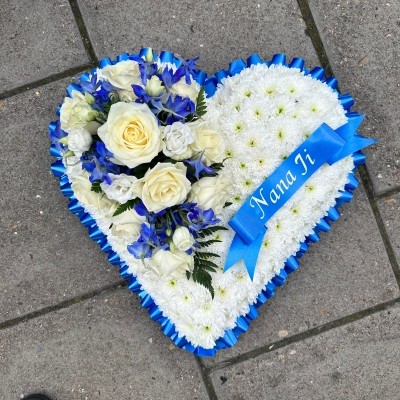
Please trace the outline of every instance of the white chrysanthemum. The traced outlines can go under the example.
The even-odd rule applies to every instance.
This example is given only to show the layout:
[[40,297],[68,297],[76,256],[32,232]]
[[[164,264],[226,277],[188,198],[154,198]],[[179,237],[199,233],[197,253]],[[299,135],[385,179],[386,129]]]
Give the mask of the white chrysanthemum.
[[[234,328],[236,319],[249,311],[249,305],[255,302],[259,292],[284,266],[285,260],[298,251],[299,245],[312,231],[315,225],[332,205],[347,181],[347,174],[354,168],[351,156],[331,166],[323,166],[267,223],[268,229],[261,247],[254,280],[250,281],[242,261],[225,273],[220,270],[212,276],[215,295],[213,301],[207,289],[185,277],[161,277],[149,268],[148,260],[141,261],[136,259],[127,251],[125,242],[110,233],[111,218],[95,208],[85,205],[85,210],[92,214],[102,231],[106,233],[111,246],[129,266],[129,272],[136,275],[143,289],[150,293],[155,302],[162,310],[164,316],[169,317],[181,336],[185,336],[193,345],[211,348],[215,346],[215,341],[228,329]],[[226,150],[232,158],[225,161],[224,172],[232,176],[232,205],[221,210],[221,220],[225,225],[255,188],[303,141],[324,121],[335,129],[346,123],[347,119],[334,91],[326,85],[304,74],[297,69],[259,64],[246,69],[234,77],[223,79],[214,96],[207,100],[208,112],[202,119],[211,123],[225,139]],[[222,241],[213,244],[207,249],[222,256],[216,262],[222,267],[234,235],[232,230],[216,232],[214,238]],[[73,170],[70,166],[66,172],[73,177]],[[257,108],[262,109],[262,116],[257,115]],[[282,128],[282,138],[276,131]]]

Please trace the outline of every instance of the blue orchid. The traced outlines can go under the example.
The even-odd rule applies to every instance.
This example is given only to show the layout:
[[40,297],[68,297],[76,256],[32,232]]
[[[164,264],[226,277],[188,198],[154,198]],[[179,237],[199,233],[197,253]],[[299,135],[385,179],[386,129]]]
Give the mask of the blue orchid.
[[155,230],[154,224],[148,225],[144,223],[141,226],[141,230],[139,238],[133,243],[127,247],[128,251],[133,254],[135,258],[141,259],[151,257],[152,253],[152,247],[159,247],[159,242]]
[[201,57],[196,57],[196,58],[184,60],[182,64],[185,68],[185,80],[186,84],[190,84],[192,76],[196,76],[197,75],[196,70],[196,63],[199,59]]
[[[190,222],[189,226],[189,230],[196,232],[207,227],[208,226],[216,224],[221,221],[217,218],[215,218],[215,212],[211,209],[203,210],[196,206],[192,206],[188,212],[187,216]],[[196,203],[191,203],[194,204]]]
[[196,179],[200,179],[200,174],[203,172],[208,175],[214,175],[216,172],[213,168],[209,167],[203,163],[203,153],[199,153],[201,154],[196,159],[190,160],[184,160],[183,162],[191,166],[195,171],[194,175]]
[[97,73],[93,73],[92,75],[85,73],[81,75],[79,82],[79,84],[85,92],[87,92],[91,93],[96,91],[99,85]]
[[109,169],[115,169],[116,165],[111,161],[110,161],[113,156],[113,154],[106,148],[104,143],[100,141],[96,142],[96,148],[97,158],[100,165],[104,166]]
[[160,77],[164,84],[166,88],[170,89],[169,88],[176,83],[184,76],[185,76],[186,70],[184,66],[181,66],[174,72],[172,68],[168,68],[168,67],[163,70]]
[[111,91],[115,90],[112,84],[107,81],[99,80],[96,71],[91,74],[85,73],[81,75],[79,83],[84,91],[90,93],[94,97],[95,101],[94,108],[101,111],[103,110],[103,104],[109,101]]
[[195,105],[193,101],[189,98],[185,98],[180,96],[174,96],[170,95],[166,102],[166,108],[171,111],[167,119],[167,125],[171,124],[176,121],[180,121],[190,114],[194,113],[195,109]]
[[140,57],[142,56],[136,55],[131,55],[130,54],[129,59],[138,63],[141,79],[143,85],[146,85],[147,80],[153,75],[157,72],[158,67],[156,62],[157,56],[156,54],[153,50],[151,55],[145,55],[145,58]]
[[137,259],[142,259],[146,258],[151,257],[152,253],[152,249],[150,245],[147,243],[138,240],[130,245],[127,246],[127,250]]
[[137,100],[136,98],[135,102],[140,103],[147,103],[151,102],[152,97],[148,95],[145,89],[141,86],[133,84],[132,86],[131,84],[134,93],[137,97]]
[[151,242],[155,244],[158,242],[154,224],[146,225],[148,224],[142,223],[141,228],[140,239],[145,242]]
[[134,209],[139,216],[148,216],[149,213],[143,202],[140,200],[134,205]]
[[121,166],[114,164],[110,159],[114,156],[111,152],[107,150],[103,142],[98,141],[95,145],[95,149],[85,153],[81,156],[82,168],[89,172],[90,174],[89,180],[92,182],[100,181],[109,184],[113,183],[111,179],[108,175],[110,173],[116,174],[120,174],[122,170]]

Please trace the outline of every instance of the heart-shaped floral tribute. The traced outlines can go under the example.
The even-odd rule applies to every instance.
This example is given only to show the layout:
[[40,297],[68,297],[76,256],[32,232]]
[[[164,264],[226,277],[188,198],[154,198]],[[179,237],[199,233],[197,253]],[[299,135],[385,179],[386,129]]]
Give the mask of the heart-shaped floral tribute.
[[[349,95],[339,95],[335,78],[325,79],[322,68],[305,69],[303,60],[297,58],[286,64],[284,55],[277,55],[267,63],[254,54],[245,64],[241,59],[232,62],[229,69],[207,79],[205,73],[196,69],[196,59],[182,60],[167,51],[158,55],[148,47],[136,55],[122,54],[114,62],[103,58],[99,68],[82,75],[78,83],[67,87],[68,95],[58,110],[59,120],[50,123],[51,154],[59,159],[52,166],[53,173],[60,178],[61,192],[70,199],[69,208],[88,229],[90,237],[98,242],[113,264],[118,265],[131,290],[138,293],[151,318],[161,324],[163,332],[179,346],[202,356],[213,355],[219,349],[232,346],[257,315],[256,309],[274,294],[274,288],[283,284],[288,274],[298,268],[297,259],[307,250],[309,243],[318,241],[317,231],[328,231],[331,223],[339,217],[338,206],[350,200],[358,182],[353,174],[355,165],[364,162],[364,156],[358,150],[373,141],[356,146],[353,140],[364,140],[355,133],[361,117],[349,111],[354,101]],[[243,213],[240,228],[232,222]],[[318,164],[319,153],[325,153],[327,157]],[[257,224],[262,227],[261,233],[251,231]],[[249,231],[254,237],[250,241],[242,231]],[[269,219],[262,220],[269,211]]]

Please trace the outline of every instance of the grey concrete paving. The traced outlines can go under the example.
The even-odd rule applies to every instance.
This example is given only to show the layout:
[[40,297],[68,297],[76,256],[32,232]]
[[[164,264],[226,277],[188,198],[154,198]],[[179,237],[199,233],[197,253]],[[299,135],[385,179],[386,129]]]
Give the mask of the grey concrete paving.
[[377,194],[400,186],[400,125],[398,115],[399,94],[398,71],[398,62],[400,58],[400,2],[393,0],[384,1],[378,0],[363,1],[319,0],[309,0],[315,20],[328,54],[330,62],[339,81],[343,92],[350,92],[356,99],[356,111],[367,113],[367,119],[362,128],[363,133],[381,140],[380,144],[367,150],[367,165]]
[[65,93],[65,89],[72,77],[10,98],[0,102],[0,171],[6,171],[0,180],[0,208],[2,212],[0,231],[1,274],[8,279],[0,279],[0,322],[13,318],[120,281],[118,274],[101,251],[98,245],[89,238],[86,230],[75,216],[68,211],[66,199],[62,197],[56,178],[49,171],[50,163],[55,160],[48,155],[49,141],[47,134],[48,122],[55,119],[55,109]]
[[[363,189],[359,188],[352,203],[342,208],[343,216],[301,261],[301,267],[260,311],[260,316],[233,349],[222,352],[214,359],[204,359],[204,385],[194,356],[174,347],[126,288],[117,288],[120,278],[96,244],[89,239],[85,229],[69,211],[49,170],[47,126],[72,77],[68,69],[82,66],[89,61],[75,21],[78,5],[94,49],[99,58],[137,50],[143,46],[174,51],[186,58],[201,55],[200,66],[210,73],[227,66],[231,60],[257,52],[266,59],[278,52],[305,58],[308,66],[319,65],[318,56],[309,37],[296,0],[257,2],[200,1],[196,2],[65,0],[43,1],[15,0],[1,3],[0,22],[1,44],[0,94],[7,92],[6,100],[0,101],[0,332],[0,399],[18,399],[32,391],[45,391],[57,400],[112,399],[207,399],[218,400],[269,399],[361,399],[398,400],[400,306],[373,314],[370,308],[389,301],[398,302],[399,290],[387,252],[388,242],[380,233],[385,228],[395,254],[400,263],[400,157],[398,95],[399,26],[400,4],[393,1],[298,0],[305,7],[309,1],[316,24],[314,33],[321,36],[331,64],[344,92],[350,92],[356,99],[356,109],[369,115],[361,132],[381,139],[381,143],[368,150],[368,168],[375,192],[367,194],[379,208],[384,224],[380,230]],[[14,89],[42,79],[54,82],[19,94]],[[328,323],[324,333],[316,336],[314,328]],[[285,345],[278,350],[269,349],[270,344],[278,342]],[[22,317],[33,312],[38,315],[24,322]],[[48,78],[55,74],[66,78],[58,81]],[[100,294],[104,287],[116,288]]]
[[42,0],[12,0],[8,1],[1,1],[0,24],[0,58],[1,62],[0,77],[0,88],[1,92],[44,78],[52,74],[58,73],[70,68],[87,63],[88,61],[71,9],[67,0],[50,1]]
[[1,375],[0,398],[10,400],[35,391],[44,391],[57,400],[134,399],[177,399],[198,400],[208,398],[205,391],[194,357],[188,353],[170,346],[170,342],[158,329],[154,329],[155,323],[149,321],[147,312],[141,308],[137,298],[132,303],[132,297],[126,289],[119,289],[56,312],[37,318],[0,332],[0,367]]
[[379,209],[381,210],[382,217],[391,242],[392,246],[397,258],[398,263],[400,264],[400,217],[400,193],[383,199],[378,202]]
[[[88,27],[89,34],[98,57],[108,57],[129,51],[136,51],[143,46],[150,46],[159,50],[165,49],[176,52],[186,58],[197,56],[201,57],[199,65],[209,73],[213,73],[222,68],[226,68],[229,62],[237,58],[246,58],[255,51],[264,57],[271,57],[274,53],[285,52],[291,57],[302,56],[313,66],[319,63],[310,40],[304,33],[305,25],[295,0],[273,0],[266,2],[254,0],[243,2],[233,2],[226,0],[216,1],[193,1],[187,0],[176,2],[154,1],[148,0],[133,2],[129,0],[119,1],[117,10],[113,1],[101,2],[94,0],[78,0]],[[285,25],[285,31],[281,28]]]
[[250,329],[231,350],[222,351],[214,358],[206,358],[202,361],[209,367],[251,350],[338,319],[374,305],[393,299],[399,295],[398,286],[384,249],[372,212],[365,194],[361,188],[356,192],[354,201],[342,207],[342,218],[332,226],[332,230],[327,234],[321,234],[321,242],[312,245],[309,251],[300,261],[300,268],[290,276],[286,284],[276,290],[276,296],[259,309],[260,315],[252,324]]
[[395,400],[399,398],[398,385],[400,374],[398,363],[400,356],[400,306],[380,312],[362,320],[349,324],[303,341],[241,363],[231,367],[215,371],[211,376],[219,399],[241,400],[250,399],[254,400],[267,399],[285,400],[290,399],[307,400],[312,399],[325,400],[362,400]]

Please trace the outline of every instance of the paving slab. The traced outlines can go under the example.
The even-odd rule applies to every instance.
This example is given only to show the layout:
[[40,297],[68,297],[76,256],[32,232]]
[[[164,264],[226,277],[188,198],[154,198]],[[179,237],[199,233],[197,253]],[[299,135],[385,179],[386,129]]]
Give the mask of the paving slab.
[[296,0],[282,0],[234,2],[228,0],[212,1],[195,1],[185,0],[177,2],[153,1],[148,0],[140,1],[120,0],[117,8],[114,1],[77,0],[88,28],[89,34],[98,57],[111,57],[121,53],[138,51],[141,47],[150,46],[157,50],[169,50],[175,52],[185,58],[200,56],[199,66],[209,73],[215,73],[217,69],[226,68],[229,62],[240,57],[245,58],[256,51],[265,58],[269,58],[275,53],[286,52],[290,57],[301,56],[314,67],[318,62],[310,40],[304,33],[306,27],[302,18]]
[[56,118],[55,110],[63,98],[66,86],[71,82],[70,78],[10,98],[0,102],[0,170],[2,172],[0,182],[0,207],[2,211],[0,222],[0,276],[0,322],[20,316],[39,309],[120,281],[117,271],[109,263],[97,244],[88,237],[86,230],[75,216],[67,210],[67,201],[60,193],[57,179],[50,174],[50,163],[54,161],[49,155],[48,123]]
[[193,400],[208,399],[194,356],[171,345],[170,341],[161,332],[156,323],[150,322],[146,311],[141,308],[138,299],[134,298],[125,287],[105,293],[73,306],[31,320],[0,332],[0,368],[1,374],[0,399],[19,399],[21,395],[38,391],[45,392],[56,400],[102,400],[119,399],[168,400],[182,399]]
[[397,258],[398,262],[400,266],[400,192],[399,194],[393,195],[379,201],[378,200],[378,205],[391,242],[392,246]]
[[343,92],[350,92],[356,99],[356,110],[367,114],[367,118],[360,131],[366,135],[379,139],[380,143],[367,150],[367,165],[373,181],[375,192],[379,194],[396,187],[400,186],[400,137],[399,132],[400,124],[398,104],[399,104],[398,61],[400,57],[400,3],[396,0],[345,1],[339,0],[310,0],[309,2],[319,31],[335,74],[339,80]]
[[291,399],[306,400],[310,399],[327,400],[352,400],[399,399],[398,384],[400,376],[398,365],[400,354],[400,306],[390,309],[297,343],[227,368],[215,371],[211,376],[219,399],[242,400],[251,398],[252,400],[267,399],[284,400]]
[[259,308],[260,315],[232,349],[221,351],[216,358],[204,358],[203,362],[208,366],[213,366],[230,358],[308,330],[394,298],[400,293],[374,218],[364,191],[360,186],[356,191],[353,202],[341,208],[342,216],[332,227],[329,233],[321,235],[320,242],[312,245],[308,253],[301,258],[299,270],[290,275],[286,284],[276,290],[276,296]]
[[0,17],[0,34],[2,38],[0,42],[0,58],[2,67],[0,71],[0,92],[7,91],[65,70],[74,67],[87,63],[88,59],[77,27],[71,9],[67,0],[48,1],[44,0],[11,0],[2,2]]

